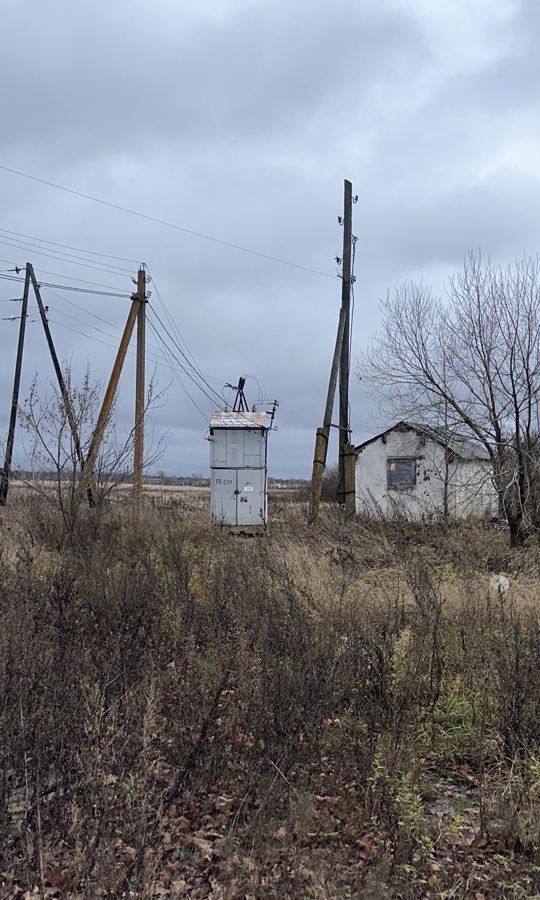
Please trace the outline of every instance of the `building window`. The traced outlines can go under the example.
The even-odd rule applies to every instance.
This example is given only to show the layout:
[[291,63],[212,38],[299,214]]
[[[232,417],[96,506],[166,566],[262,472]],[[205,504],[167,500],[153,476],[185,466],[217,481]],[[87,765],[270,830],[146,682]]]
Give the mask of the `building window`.
[[416,483],[416,459],[406,458],[387,459],[387,488],[397,490],[406,490],[415,487]]

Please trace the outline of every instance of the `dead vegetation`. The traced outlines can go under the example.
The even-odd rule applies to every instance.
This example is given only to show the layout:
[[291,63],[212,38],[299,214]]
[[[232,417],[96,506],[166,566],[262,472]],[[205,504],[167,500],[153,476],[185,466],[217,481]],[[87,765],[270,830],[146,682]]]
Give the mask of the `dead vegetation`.
[[[165,511],[148,506],[142,523],[134,525],[127,506],[87,512],[70,535],[52,507],[37,501],[2,519],[0,670],[0,896],[239,898],[529,897],[540,892],[540,623],[537,611],[539,547],[509,550],[503,534],[476,526],[346,524],[330,510],[315,535],[304,526],[304,510],[283,504],[266,538],[231,537],[180,503]],[[509,574],[512,589],[504,598],[488,594],[489,576],[495,571]]]

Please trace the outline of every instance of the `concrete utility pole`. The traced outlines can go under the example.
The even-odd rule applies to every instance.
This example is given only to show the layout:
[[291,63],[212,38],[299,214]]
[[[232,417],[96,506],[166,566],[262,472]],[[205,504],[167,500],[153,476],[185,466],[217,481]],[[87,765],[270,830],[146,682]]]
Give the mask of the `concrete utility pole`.
[[6,505],[11,473],[11,467],[18,407],[18,402],[26,324],[30,281],[30,274],[31,266],[27,262],[23,294],[16,361],[12,397],[11,411],[7,439],[4,466],[1,473],[0,490],[0,505]]
[[142,266],[138,271],[137,282],[137,298],[138,302],[137,325],[136,374],[135,420],[134,441],[134,474],[133,479],[135,500],[138,507],[140,507],[143,490],[144,446],[145,385],[145,344],[146,322],[146,273]]
[[345,179],[344,185],[343,245],[342,262],[342,307],[345,317],[340,359],[339,404],[339,462],[338,503],[345,504],[347,497],[347,488],[346,481],[351,480],[345,476],[346,467],[351,464],[346,463],[346,457],[350,457],[350,446],[346,448],[350,440],[349,406],[350,346],[350,306],[351,284],[352,240],[352,183]]

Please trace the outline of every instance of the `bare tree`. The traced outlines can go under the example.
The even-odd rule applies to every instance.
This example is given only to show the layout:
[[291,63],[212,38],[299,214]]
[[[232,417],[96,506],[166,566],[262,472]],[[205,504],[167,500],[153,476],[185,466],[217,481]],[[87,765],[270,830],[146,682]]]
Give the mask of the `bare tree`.
[[540,259],[525,257],[505,269],[470,253],[462,270],[448,281],[445,299],[436,298],[423,283],[405,282],[383,303],[383,327],[360,364],[360,375],[378,391],[385,412],[437,425],[444,416],[448,428],[477,440],[490,454],[501,511],[507,518],[513,543],[520,543],[532,529],[531,501],[532,473],[536,463],[537,419],[540,392]]
[[[47,391],[40,391],[37,375],[33,380],[27,397],[19,411],[23,431],[26,436],[26,454],[30,461],[33,476],[31,482],[32,488],[58,507],[68,531],[72,531],[79,512],[80,500],[79,484],[82,471],[72,429],[63,399],[56,385],[51,385]],[[134,430],[122,435],[115,426],[113,406],[94,472],[93,494],[95,502],[100,506],[118,484],[131,480]],[[93,381],[88,370],[80,384],[74,384],[69,367],[65,372],[65,382],[71,401],[80,445],[84,458],[90,444],[102,398],[102,384]],[[145,462],[145,467],[155,463],[163,451],[163,441],[159,440],[152,448]],[[145,412],[158,400],[151,381],[148,391]]]

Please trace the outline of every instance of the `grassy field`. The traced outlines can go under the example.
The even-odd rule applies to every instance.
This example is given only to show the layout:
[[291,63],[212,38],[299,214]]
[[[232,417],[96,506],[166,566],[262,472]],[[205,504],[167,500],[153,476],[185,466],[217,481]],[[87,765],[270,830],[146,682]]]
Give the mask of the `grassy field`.
[[[276,492],[270,499],[270,526],[265,537],[237,537],[209,525],[205,489],[180,491],[165,504],[159,490],[148,497],[139,523],[126,503],[84,512],[70,533],[54,506],[28,495],[1,511],[0,630],[0,724],[1,834],[0,897],[283,898],[522,898],[540,895],[540,694],[539,545],[510,551],[504,533],[475,523],[456,526],[344,522],[338,510],[326,508],[316,532],[307,529],[304,505]],[[507,573],[511,587],[503,598],[489,591],[493,572]]]

